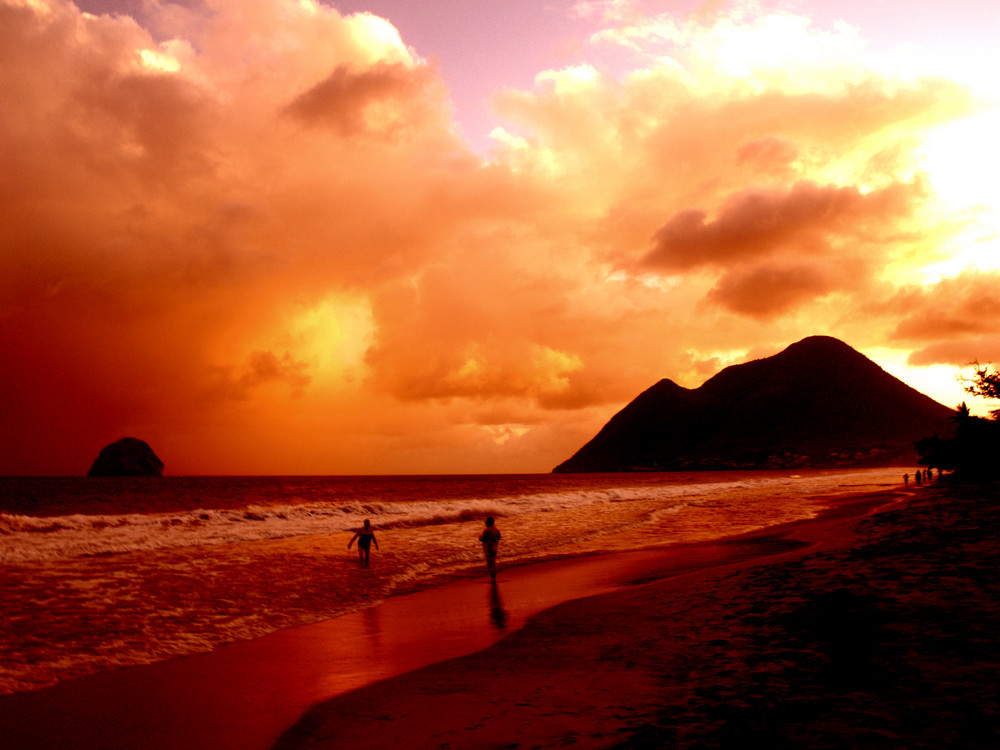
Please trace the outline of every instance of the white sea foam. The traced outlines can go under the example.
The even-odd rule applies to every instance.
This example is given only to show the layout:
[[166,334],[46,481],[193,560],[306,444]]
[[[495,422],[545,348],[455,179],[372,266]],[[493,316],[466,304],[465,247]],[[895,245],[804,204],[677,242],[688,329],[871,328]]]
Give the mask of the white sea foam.
[[[767,477],[728,482],[574,490],[496,498],[396,502],[380,500],[326,501],[274,505],[252,504],[232,509],[200,509],[169,513],[135,513],[111,515],[70,515],[45,517],[0,513],[0,563],[13,564],[172,548],[224,544],[311,535],[345,533],[357,528],[366,517],[380,529],[435,526],[472,521],[490,515],[505,517],[566,511],[585,513],[597,506],[641,500],[661,501],[651,520],[680,511],[690,503],[733,502],[749,495],[770,495],[778,502],[783,496],[836,486],[839,476],[808,477]],[[841,478],[859,491],[885,480],[884,472],[844,474]]]
[[[367,607],[389,595],[483,572],[482,554],[476,541],[484,515],[498,516],[503,533],[502,568],[541,560],[710,539],[809,516],[823,507],[822,495],[876,490],[900,483],[897,470],[809,474],[799,477],[771,473],[574,477],[302,478],[180,478],[151,483],[28,480],[0,485],[0,505],[29,511],[0,513],[0,574],[5,575],[5,617],[12,627],[0,634],[0,693],[37,688],[71,676],[165,659]],[[372,519],[382,544],[361,575],[356,556],[345,544],[366,517]]]
[[0,513],[0,563],[17,563],[168,548],[232,543],[317,534],[330,534],[348,532],[360,526],[364,518],[370,518],[381,529],[440,525],[480,519],[491,514],[499,517],[584,507],[598,503],[622,502],[635,493],[577,492],[487,499],[451,500],[432,502],[317,502],[295,505],[249,505],[241,509],[205,510],[164,513],[38,517]]

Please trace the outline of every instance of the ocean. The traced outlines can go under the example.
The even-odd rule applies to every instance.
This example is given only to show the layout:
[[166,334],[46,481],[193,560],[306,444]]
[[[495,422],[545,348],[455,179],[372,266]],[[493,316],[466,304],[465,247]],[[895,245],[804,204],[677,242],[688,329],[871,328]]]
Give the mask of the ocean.
[[[0,478],[0,574],[4,598],[0,650],[0,694],[35,689],[69,678],[206,651],[225,643],[256,638],[281,628],[313,622],[371,606],[387,597],[461,578],[486,574],[478,538],[486,515],[494,516],[503,536],[498,561],[502,581],[503,568],[559,558],[640,549],[717,538],[816,515],[831,496],[884,490],[899,485],[902,469],[866,470],[656,473],[646,474],[321,477],[173,477],[138,479],[52,478]],[[379,546],[367,567],[347,545],[365,518],[371,520]]]

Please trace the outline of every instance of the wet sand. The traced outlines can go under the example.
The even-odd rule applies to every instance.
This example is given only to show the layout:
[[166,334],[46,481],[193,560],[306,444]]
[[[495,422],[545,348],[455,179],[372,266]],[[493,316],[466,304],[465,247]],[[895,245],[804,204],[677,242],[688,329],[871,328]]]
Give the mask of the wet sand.
[[[858,520],[863,514],[900,498],[897,492],[847,499],[819,519],[781,526],[719,542],[529,566],[502,571],[496,588],[485,577],[391,599],[378,607],[318,624],[284,630],[253,642],[225,646],[210,654],[72,680],[45,690],[0,697],[0,731],[5,747],[202,748],[331,747],[539,747],[576,742],[583,746],[711,744],[721,727],[746,730],[737,718],[773,714],[782,689],[795,706],[832,700],[832,696],[797,697],[796,680],[829,662],[841,629],[868,640],[833,661],[854,664],[884,639],[882,618],[864,610],[857,619],[862,631],[822,624],[870,604],[869,581],[914,578],[925,584],[929,573],[965,580],[989,558],[985,553],[971,562],[940,554],[903,572],[894,556],[907,546],[889,544],[889,553],[871,554],[868,525],[909,539],[915,509],[944,507],[928,490],[913,503]],[[994,705],[970,698],[990,728]],[[936,546],[936,533],[924,534],[926,545]],[[919,633],[920,620],[903,620]],[[785,632],[798,622],[798,636]]]
[[[754,545],[722,546],[712,543],[557,561],[502,570],[494,587],[487,577],[439,586],[418,593],[391,598],[372,608],[315,624],[285,629],[250,642],[226,645],[210,653],[73,679],[42,690],[0,696],[0,736],[10,748],[201,748],[247,750],[267,748],[314,704],[373,683],[489,647],[539,612],[561,602],[611,591],[634,578],[725,563],[750,553]],[[773,542],[766,541],[762,550],[777,551]]]
[[[675,575],[665,557],[665,568],[647,571],[648,582],[605,595],[564,603],[531,619],[525,627],[489,649],[377,684],[314,707],[276,746],[282,749],[360,747],[458,748],[637,747],[708,748],[1000,748],[1000,574],[1000,490],[994,488],[920,489],[868,516],[857,516],[891,497],[859,499],[843,504],[821,519],[737,538],[716,547],[744,551],[728,564]],[[768,544],[789,548],[776,556],[766,554]]]

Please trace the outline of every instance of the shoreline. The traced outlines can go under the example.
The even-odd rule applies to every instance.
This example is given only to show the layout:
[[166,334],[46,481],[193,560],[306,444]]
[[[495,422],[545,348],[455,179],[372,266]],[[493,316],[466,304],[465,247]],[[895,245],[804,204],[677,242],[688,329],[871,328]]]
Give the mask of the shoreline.
[[787,523],[728,538],[625,553],[574,558],[501,570],[498,587],[492,588],[484,578],[452,583],[389,599],[374,608],[320,623],[286,629],[253,641],[227,645],[210,653],[70,680],[38,691],[0,696],[0,732],[17,748],[51,747],[69,742],[81,747],[177,747],[181,731],[185,748],[267,748],[310,708],[337,696],[343,697],[470,654],[482,653],[504,636],[517,635],[526,620],[556,606],[637,585],[644,581],[674,578],[755,559],[769,559],[815,546],[819,537],[796,539],[793,535],[824,520],[849,519],[899,498],[901,491],[887,490],[876,493],[828,498],[829,508],[817,518]]
[[[0,641],[0,694],[50,687],[68,679],[215,650],[225,644],[252,640],[285,628],[331,619],[397,595],[475,576],[482,571],[478,538],[483,516],[495,515],[508,533],[502,549],[504,566],[707,539],[816,514],[824,495],[897,486],[901,472],[859,470],[835,475],[814,471],[803,475],[717,474],[649,475],[633,488],[631,479],[616,483],[610,475],[575,477],[570,485],[551,484],[549,476],[420,477],[418,482],[392,476],[375,484],[346,478],[321,478],[305,486],[299,480],[263,479],[238,505],[224,512],[55,517],[41,521],[0,514],[0,569],[8,595],[8,627]],[[375,564],[361,574],[345,544],[365,516],[385,535]],[[234,488],[227,477],[160,491],[170,497],[226,499]],[[286,498],[304,492],[300,505],[256,506],[255,497]],[[70,496],[92,496],[71,487],[50,487],[53,505]],[[118,498],[119,505],[131,505],[142,493],[128,491]],[[307,502],[323,494],[326,501]],[[478,496],[488,486],[487,500]]]
[[1000,627],[1000,487],[934,487],[836,502],[820,518],[722,540],[718,547],[774,543],[799,543],[779,554],[752,555],[730,565],[693,568],[682,575],[635,580],[636,584],[611,593],[562,603],[532,618],[525,627],[489,649],[388,680],[317,705],[274,746],[278,750],[404,745],[412,748],[541,747],[652,747],[697,748],[756,746],[777,748],[906,747],[1000,747],[1000,698],[995,688],[1000,649],[995,637]]

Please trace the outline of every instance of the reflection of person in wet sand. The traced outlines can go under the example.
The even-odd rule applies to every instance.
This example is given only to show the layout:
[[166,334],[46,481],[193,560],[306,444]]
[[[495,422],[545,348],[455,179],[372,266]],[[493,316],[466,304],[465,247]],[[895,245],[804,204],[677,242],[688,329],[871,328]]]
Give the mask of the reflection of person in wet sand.
[[479,540],[482,544],[489,572],[492,579],[495,580],[496,576],[496,557],[501,536],[499,531],[495,526],[494,518],[491,516],[486,518],[485,525],[486,527],[479,538]]
[[500,595],[499,589],[494,578],[494,580],[491,585],[490,598],[490,618],[491,622],[496,629],[501,630],[506,629],[508,622],[508,614],[503,605]]
[[347,546],[349,551],[351,547],[356,539],[358,543],[359,561],[367,564],[369,561],[371,544],[374,542],[376,549],[380,549],[369,519],[365,519],[363,528],[357,531]]

